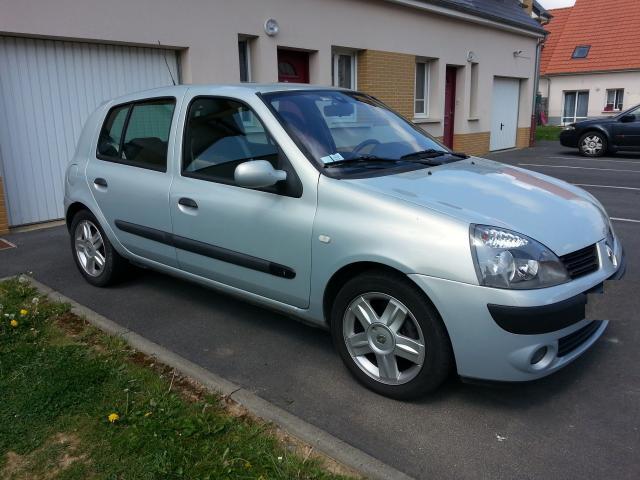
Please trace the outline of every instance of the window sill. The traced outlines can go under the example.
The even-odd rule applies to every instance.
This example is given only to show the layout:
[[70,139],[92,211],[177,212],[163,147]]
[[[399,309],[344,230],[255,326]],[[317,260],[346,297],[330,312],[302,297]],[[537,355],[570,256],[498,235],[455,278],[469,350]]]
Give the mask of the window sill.
[[468,116],[467,121],[479,121],[480,119],[480,117],[472,116],[473,117],[469,117]]
[[440,119],[431,117],[413,117],[412,122],[416,124],[431,123],[440,123],[441,121]]
[[600,112],[604,114],[617,114],[622,112],[624,110],[604,110]]

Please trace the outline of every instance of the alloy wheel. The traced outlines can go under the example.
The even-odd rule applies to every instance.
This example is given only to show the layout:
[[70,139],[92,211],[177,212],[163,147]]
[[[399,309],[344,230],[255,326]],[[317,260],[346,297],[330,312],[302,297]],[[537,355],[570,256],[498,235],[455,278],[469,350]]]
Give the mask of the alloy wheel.
[[101,233],[94,223],[88,220],[83,220],[77,225],[75,235],[75,248],[77,257],[82,268],[87,274],[93,277],[99,276],[104,271],[106,260],[106,255],[104,243]]
[[360,295],[351,301],[345,313],[343,324],[343,336],[347,349],[353,360],[362,371],[375,380],[390,385],[399,385],[409,382],[418,375],[424,363],[426,347],[421,327],[409,309],[397,299],[384,293],[371,292]]
[[603,146],[603,142],[601,138],[597,135],[590,135],[592,136],[587,136],[583,139],[582,143],[582,147],[583,151],[589,155],[597,155],[602,152]]

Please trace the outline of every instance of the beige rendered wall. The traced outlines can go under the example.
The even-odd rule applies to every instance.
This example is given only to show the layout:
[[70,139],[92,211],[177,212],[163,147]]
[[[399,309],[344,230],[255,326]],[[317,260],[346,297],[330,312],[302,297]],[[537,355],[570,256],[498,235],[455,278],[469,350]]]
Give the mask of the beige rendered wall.
[[613,89],[624,88],[623,109],[640,104],[640,71],[634,72],[604,73],[596,74],[574,75],[548,77],[546,81],[542,83],[539,90],[543,97],[549,97],[549,117],[550,123],[559,124],[563,108],[563,92],[574,90],[589,90],[588,117],[614,115],[618,112],[603,112],[606,102],[606,89]]
[[[185,83],[237,82],[239,78],[237,34],[256,35],[252,45],[253,81],[266,82],[277,81],[277,47],[285,47],[309,50],[311,83],[331,84],[331,50],[335,46],[361,50],[373,50],[438,59],[431,80],[433,87],[429,117],[421,126],[436,136],[443,135],[442,114],[444,106],[444,79],[447,64],[460,66],[457,86],[455,132],[459,134],[489,133],[493,76],[502,76],[528,79],[534,74],[536,38],[525,34],[513,33],[379,0],[185,0],[181,1],[169,0],[0,0],[0,33],[135,44],[151,46],[160,44],[182,49],[181,62],[182,78]],[[477,119],[469,120],[470,67],[466,56],[472,50],[479,65]],[[533,81],[524,81],[522,86],[518,126],[529,127]],[[275,18],[280,26],[280,33],[274,37],[265,36],[263,25],[266,18]],[[395,64],[381,61],[391,76],[398,75]],[[391,105],[409,114],[405,104]],[[406,78],[402,81],[410,86],[414,78]],[[523,52],[518,58],[512,53],[518,50]]]

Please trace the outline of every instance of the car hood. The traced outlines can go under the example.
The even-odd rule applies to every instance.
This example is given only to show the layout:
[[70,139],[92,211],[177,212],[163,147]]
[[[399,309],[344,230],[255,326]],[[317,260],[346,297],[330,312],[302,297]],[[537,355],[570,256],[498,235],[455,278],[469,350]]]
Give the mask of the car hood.
[[457,218],[466,222],[504,227],[526,235],[542,243],[560,256],[595,243],[605,237],[608,226],[604,211],[598,201],[584,190],[557,179],[523,169],[480,158],[465,160],[425,169],[384,176],[350,180],[364,188],[422,206]]
[[599,125],[611,123],[616,123],[616,119],[614,117],[606,116],[597,117],[587,120],[583,120],[575,123],[576,128],[582,128],[593,125]]

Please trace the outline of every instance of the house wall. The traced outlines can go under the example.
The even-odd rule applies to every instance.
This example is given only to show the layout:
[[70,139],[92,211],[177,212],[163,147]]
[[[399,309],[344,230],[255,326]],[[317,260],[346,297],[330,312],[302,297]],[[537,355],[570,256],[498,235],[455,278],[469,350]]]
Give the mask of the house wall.
[[543,97],[547,97],[549,101],[549,124],[560,125],[563,112],[563,96],[565,91],[580,90],[589,90],[588,117],[608,116],[617,114],[619,112],[603,112],[606,100],[607,89],[624,88],[623,109],[629,108],[640,103],[640,71],[632,72],[606,73],[546,77],[545,82],[541,82],[539,90]]
[[[251,80],[258,82],[274,82],[278,80],[277,51],[279,47],[309,51],[311,84],[332,84],[332,51],[336,46],[358,51],[357,84],[359,89],[378,97],[436,137],[443,136],[444,89],[446,66],[458,66],[453,147],[475,154],[485,154],[489,149],[493,78],[497,76],[521,79],[518,125],[519,130],[530,126],[532,90],[537,36],[525,31],[514,32],[380,0],[223,0],[77,0],[0,0],[0,35],[21,36],[155,47],[175,48],[179,53],[182,83],[234,83],[239,81],[238,35],[251,36]],[[430,71],[429,114],[427,118],[413,119],[414,70],[416,57],[433,61]],[[466,60],[471,51],[478,65],[477,102],[473,113],[471,106],[471,64]],[[280,25],[280,32],[272,38],[264,33],[264,21],[274,17]],[[0,227],[3,215],[0,203]]]

